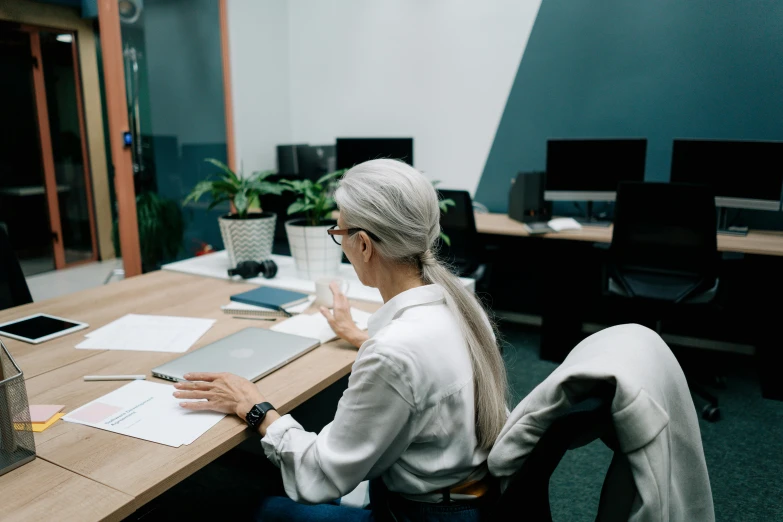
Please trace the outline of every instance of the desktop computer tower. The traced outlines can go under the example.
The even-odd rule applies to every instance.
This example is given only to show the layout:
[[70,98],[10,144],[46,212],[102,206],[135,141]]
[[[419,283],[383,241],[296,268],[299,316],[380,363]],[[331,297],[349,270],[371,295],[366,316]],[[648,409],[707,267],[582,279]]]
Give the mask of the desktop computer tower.
[[512,179],[509,195],[508,216],[514,220],[526,223],[544,221],[548,221],[551,217],[551,205],[544,200],[545,179],[547,175],[543,172],[522,172],[517,175],[516,179]]

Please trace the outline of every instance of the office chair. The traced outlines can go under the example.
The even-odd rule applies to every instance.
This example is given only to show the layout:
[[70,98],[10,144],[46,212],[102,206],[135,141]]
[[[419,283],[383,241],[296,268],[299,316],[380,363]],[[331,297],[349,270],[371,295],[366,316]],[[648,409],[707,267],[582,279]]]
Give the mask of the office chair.
[[491,508],[489,520],[522,520],[534,522],[552,521],[549,493],[549,487],[551,476],[568,450],[583,446],[599,438],[615,452],[604,481],[599,503],[597,520],[602,522],[627,521],[637,493],[627,458],[618,448],[610,410],[615,388],[607,383],[600,383],[588,397],[574,404],[548,427],[524,461],[523,465],[511,478],[506,489]]
[[0,310],[31,303],[33,301],[24,276],[19,263],[12,249],[7,233],[6,228],[0,224]]
[[448,208],[447,212],[441,214],[441,227],[444,233],[450,238],[451,246],[441,240],[439,250],[439,257],[453,267],[461,277],[469,277],[477,280],[477,282],[483,278],[487,270],[486,265],[482,263],[481,254],[483,250],[476,227],[473,205],[470,195],[467,191],[451,190],[438,190],[439,200],[450,199],[456,204]]
[[[643,324],[653,322],[651,326],[660,333],[662,320],[676,313],[713,303],[719,288],[716,211],[714,196],[709,187],[689,184],[628,182],[619,184],[616,198],[614,228],[604,280],[604,293],[617,300],[623,313],[630,313],[632,318]],[[711,422],[720,418],[717,398],[692,381],[690,391],[706,400],[708,404],[702,409],[702,416]]]

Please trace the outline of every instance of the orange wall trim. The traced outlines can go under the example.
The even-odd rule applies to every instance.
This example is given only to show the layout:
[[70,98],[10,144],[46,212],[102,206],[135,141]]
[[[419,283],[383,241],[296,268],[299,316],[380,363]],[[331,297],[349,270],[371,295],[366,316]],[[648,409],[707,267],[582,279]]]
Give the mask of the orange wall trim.
[[233,105],[231,86],[231,70],[229,40],[228,13],[227,12],[227,0],[219,0],[219,11],[221,38],[221,46],[223,70],[223,76],[224,98],[227,151],[227,158],[229,167],[236,172],[237,166],[234,136]]
[[99,24],[104,71],[104,77],[107,107],[109,138],[114,169],[114,179],[119,219],[119,234],[125,277],[132,277],[142,273],[131,150],[122,143],[122,134],[129,130],[125,85],[120,22],[117,0],[98,0]]

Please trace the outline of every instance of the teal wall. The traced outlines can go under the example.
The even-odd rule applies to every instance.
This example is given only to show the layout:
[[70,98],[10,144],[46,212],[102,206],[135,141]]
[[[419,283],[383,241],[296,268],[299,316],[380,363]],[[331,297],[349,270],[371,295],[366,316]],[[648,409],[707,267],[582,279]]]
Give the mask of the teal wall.
[[672,140],[677,137],[783,140],[783,2],[768,0],[737,2],[708,0],[633,2],[626,0],[544,0],[518,70],[475,197],[494,211],[507,211],[509,181],[519,171],[544,170],[546,140],[551,137],[648,137],[647,180],[668,181]]

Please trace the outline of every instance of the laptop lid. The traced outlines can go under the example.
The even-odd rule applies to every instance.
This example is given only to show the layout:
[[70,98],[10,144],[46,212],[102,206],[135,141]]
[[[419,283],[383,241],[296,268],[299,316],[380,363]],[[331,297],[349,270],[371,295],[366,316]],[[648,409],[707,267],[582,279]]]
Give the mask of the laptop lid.
[[228,372],[255,381],[310,351],[320,344],[319,340],[270,330],[263,328],[249,327],[152,369],[153,376],[175,382],[184,380],[184,374],[191,372]]

